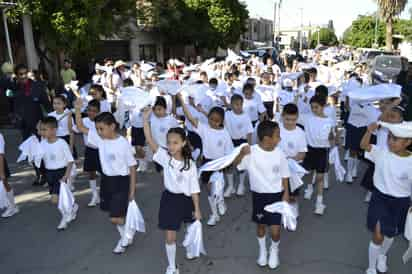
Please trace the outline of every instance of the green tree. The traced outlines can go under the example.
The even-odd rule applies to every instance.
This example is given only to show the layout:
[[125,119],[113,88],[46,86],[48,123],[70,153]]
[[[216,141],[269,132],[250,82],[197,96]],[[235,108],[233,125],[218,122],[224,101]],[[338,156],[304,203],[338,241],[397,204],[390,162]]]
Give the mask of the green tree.
[[[136,4],[135,0],[124,0],[120,1],[112,0],[36,0],[20,0],[16,9],[10,10],[9,16],[14,23],[19,24],[20,20],[22,14],[30,14],[32,18],[35,42],[41,56],[45,57],[45,52],[50,51],[54,53],[63,53],[67,55],[89,55],[93,53],[101,37],[111,37],[115,32],[118,33],[128,28],[119,28],[128,22],[128,18],[134,18],[136,9]],[[41,51],[39,46],[41,40],[45,46]]]
[[143,22],[143,25],[148,26],[160,32],[167,40],[171,44],[192,44],[199,48],[208,48],[213,49],[220,46],[225,47],[238,41],[240,37],[246,30],[246,21],[248,18],[248,12],[246,6],[238,0],[154,0],[146,1],[142,0],[138,2],[138,21]]
[[336,34],[331,29],[327,28],[322,28],[318,31],[314,32],[311,36],[310,42],[310,46],[311,48],[315,48],[318,44],[318,39],[320,43],[320,44],[328,46],[333,46],[338,44],[338,40]]
[[386,48],[388,51],[392,51],[393,47],[393,24],[395,17],[401,13],[405,8],[407,1],[408,0],[375,0],[377,3],[379,7],[380,13],[382,17],[386,24]]
[[[367,15],[367,16],[360,15],[357,19],[353,21],[350,27],[344,32],[343,37],[343,43],[349,45],[356,47],[367,48],[372,47],[375,41],[375,31],[376,17]],[[380,20],[378,21],[377,38],[377,43],[379,47],[384,45],[385,41],[385,24]]]

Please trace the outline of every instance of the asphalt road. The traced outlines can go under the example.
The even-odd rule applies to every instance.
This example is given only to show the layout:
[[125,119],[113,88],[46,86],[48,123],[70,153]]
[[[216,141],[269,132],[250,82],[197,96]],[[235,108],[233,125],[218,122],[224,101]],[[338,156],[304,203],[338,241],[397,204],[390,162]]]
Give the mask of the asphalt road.
[[[87,179],[82,175],[76,180],[76,198],[80,208],[77,220],[64,233],[56,230],[60,217],[57,208],[49,203],[47,189],[42,187],[32,187],[33,173],[31,168],[23,164],[13,164],[17,158],[18,133],[11,130],[2,130],[7,143],[7,157],[14,175],[11,181],[15,189],[21,213],[12,218],[0,220],[0,274],[80,274],[84,273],[103,274],[141,274],[164,273],[167,265],[164,247],[164,235],[157,227],[157,219],[160,197],[163,187],[161,177],[155,173],[139,174],[136,198],[145,218],[147,233],[136,235],[134,244],[122,256],[114,255],[110,252],[119,238],[116,228],[109,223],[107,215],[96,208],[87,208],[90,196]],[[177,260],[181,273],[272,273],[293,274],[349,274],[364,273],[367,266],[368,245],[370,236],[365,226],[367,204],[363,203],[364,192],[357,182],[350,186],[336,183],[331,173],[331,186],[325,195],[326,211],[324,216],[320,217],[313,214],[314,201],[300,201],[301,214],[297,232],[282,232],[280,248],[281,267],[274,271],[258,267],[255,262],[257,257],[258,247],[255,234],[255,226],[251,221],[251,198],[249,194],[243,198],[234,198],[227,202],[229,209],[227,214],[216,228],[205,227],[204,232],[205,244],[208,254],[195,261],[186,261],[181,243],[184,236],[182,232],[178,235],[179,246]],[[390,274],[412,274],[412,264],[402,265],[401,257],[407,246],[406,240],[399,236],[390,252],[388,261]],[[209,213],[206,197],[203,193],[201,201],[203,216],[206,221]]]

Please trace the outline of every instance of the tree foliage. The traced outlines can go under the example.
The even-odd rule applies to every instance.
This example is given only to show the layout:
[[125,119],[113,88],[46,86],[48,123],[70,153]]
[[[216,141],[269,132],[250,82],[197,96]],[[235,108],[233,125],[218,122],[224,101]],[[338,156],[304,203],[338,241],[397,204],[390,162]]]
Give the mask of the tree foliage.
[[28,0],[20,0],[16,9],[11,9],[9,15],[12,21],[17,24],[20,23],[22,14],[30,14],[32,18],[32,22],[35,40],[44,42],[47,49],[56,52],[62,52],[72,55],[87,54],[92,53],[98,42],[102,36],[109,37],[114,33],[121,30],[120,26],[125,25],[128,19],[134,17],[135,13],[135,0],[124,0],[120,1],[112,0]]
[[198,47],[212,48],[223,47],[237,42],[246,29],[246,21],[248,18],[248,12],[246,6],[237,0],[152,0],[148,1],[138,1],[138,21],[145,22],[142,24],[157,30],[166,38],[168,43],[173,44],[192,44]]
[[[360,47],[369,48],[374,44],[375,32],[376,17],[367,15],[367,16],[360,15],[357,19],[353,21],[351,26],[344,32],[343,37],[343,43],[356,47]],[[398,34],[404,36],[407,41],[412,41],[412,20],[399,19],[394,21],[393,28],[394,34]],[[378,19],[377,38],[377,46],[381,47],[385,46],[385,34],[386,24],[382,21]]]
[[338,41],[337,37],[333,30],[332,30],[328,28],[321,28],[320,30],[315,32],[311,35],[310,42],[310,46],[311,48],[315,48],[318,44],[318,36],[320,44],[328,46],[332,46],[337,45]]

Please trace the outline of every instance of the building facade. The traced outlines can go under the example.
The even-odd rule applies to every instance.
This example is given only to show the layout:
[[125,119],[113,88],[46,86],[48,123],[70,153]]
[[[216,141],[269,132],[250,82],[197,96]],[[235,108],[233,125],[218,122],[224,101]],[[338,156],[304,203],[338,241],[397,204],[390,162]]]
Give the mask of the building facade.
[[242,48],[254,48],[262,46],[272,46],[274,29],[273,26],[273,21],[267,19],[261,18],[249,18],[247,24],[247,30],[241,38]]

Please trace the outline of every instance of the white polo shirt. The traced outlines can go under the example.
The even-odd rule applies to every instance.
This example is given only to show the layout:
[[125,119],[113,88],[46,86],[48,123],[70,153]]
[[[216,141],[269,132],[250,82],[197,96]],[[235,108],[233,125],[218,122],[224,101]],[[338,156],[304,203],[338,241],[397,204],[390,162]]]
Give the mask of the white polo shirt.
[[43,158],[42,157],[46,169],[51,170],[55,170],[65,168],[70,163],[74,161],[69,145],[62,139],[58,138],[54,143],[49,143],[45,138],[40,142],[40,146],[41,146],[44,153]]

